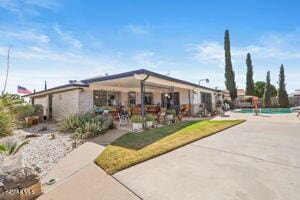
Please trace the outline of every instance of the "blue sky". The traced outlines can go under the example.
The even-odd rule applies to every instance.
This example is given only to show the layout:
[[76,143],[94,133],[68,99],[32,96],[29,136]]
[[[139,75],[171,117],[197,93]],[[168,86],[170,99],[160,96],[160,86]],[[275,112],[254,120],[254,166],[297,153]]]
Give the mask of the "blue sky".
[[238,88],[245,88],[246,61],[246,53],[251,52],[254,69],[254,81],[264,80],[267,70],[270,70],[272,83],[277,86],[279,68],[281,64],[285,65],[287,88],[289,92],[300,87],[300,17],[299,13],[300,3],[296,1],[248,1],[218,1],[214,0],[206,1],[177,1],[173,0],[159,1],[138,1],[112,0],[108,1],[76,0],[0,0],[0,89],[2,90],[5,72],[7,48],[12,43],[11,60],[11,68],[7,91],[16,93],[16,86],[21,85],[30,89],[42,90],[44,80],[48,81],[48,88],[66,83],[71,79],[82,79],[106,73],[110,74],[143,68],[197,83],[199,79],[210,78],[210,83],[206,86],[224,88],[224,57],[223,42],[225,29],[230,29],[233,66],[235,71]]

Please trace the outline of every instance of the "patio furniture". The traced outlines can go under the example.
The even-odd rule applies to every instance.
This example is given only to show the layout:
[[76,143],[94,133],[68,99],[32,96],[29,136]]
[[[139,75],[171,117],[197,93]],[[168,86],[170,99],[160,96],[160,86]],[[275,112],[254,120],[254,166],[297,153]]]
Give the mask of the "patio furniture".
[[148,113],[154,114],[158,114],[160,110],[160,107],[156,105],[151,105],[153,106],[147,106],[146,111]]
[[161,109],[161,110],[156,116],[156,120],[160,125],[162,121],[165,120],[166,117],[166,113],[165,109]]
[[119,122],[119,126],[123,125],[127,125],[127,124],[130,120],[129,115],[125,113],[120,113],[119,111],[118,116]]
[[131,110],[131,114],[134,115],[141,115],[141,111],[140,107],[133,107]]
[[180,111],[181,115],[184,116],[190,117],[190,110],[189,106],[183,106],[183,107]]

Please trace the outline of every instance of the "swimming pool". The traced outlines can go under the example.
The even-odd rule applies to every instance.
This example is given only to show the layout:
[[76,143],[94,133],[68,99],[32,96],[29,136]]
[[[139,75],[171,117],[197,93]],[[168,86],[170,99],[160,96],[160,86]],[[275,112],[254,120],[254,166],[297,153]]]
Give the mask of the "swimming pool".
[[[259,111],[259,113],[268,114],[283,114],[292,113],[293,111],[289,108],[260,108]],[[254,113],[254,110],[252,109],[237,109],[239,110],[235,110],[234,112],[239,113]]]

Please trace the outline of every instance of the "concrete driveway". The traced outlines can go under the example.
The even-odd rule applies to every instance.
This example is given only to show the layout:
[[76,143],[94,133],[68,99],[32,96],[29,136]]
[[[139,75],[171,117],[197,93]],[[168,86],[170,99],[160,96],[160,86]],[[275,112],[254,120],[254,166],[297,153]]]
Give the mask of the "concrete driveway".
[[122,171],[113,176],[119,180],[143,199],[190,199],[214,199],[219,200],[234,199],[277,200],[275,199],[290,200],[299,199],[300,193],[300,127],[299,122],[284,121],[284,116],[274,116],[274,121],[272,121],[272,116],[256,117],[247,114],[247,122],[221,132],[183,147],[164,155]]

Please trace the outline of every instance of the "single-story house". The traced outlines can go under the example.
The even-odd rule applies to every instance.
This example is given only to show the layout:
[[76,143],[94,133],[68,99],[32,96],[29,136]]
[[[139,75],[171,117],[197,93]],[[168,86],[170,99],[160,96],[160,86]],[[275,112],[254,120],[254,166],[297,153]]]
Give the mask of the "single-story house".
[[191,114],[196,115],[199,111],[199,105],[204,104],[209,111],[215,110],[215,103],[223,97],[217,90],[186,81],[174,78],[144,69],[137,70],[113,75],[100,76],[79,81],[71,81],[67,84],[26,95],[30,100],[33,105],[39,104],[43,105],[44,111],[44,116],[50,119],[56,119],[62,116],[72,113],[91,111],[98,107],[107,107],[134,106],[139,105],[142,109],[142,114],[146,105],[158,105],[162,107],[167,107],[170,102],[175,106],[189,105]]

